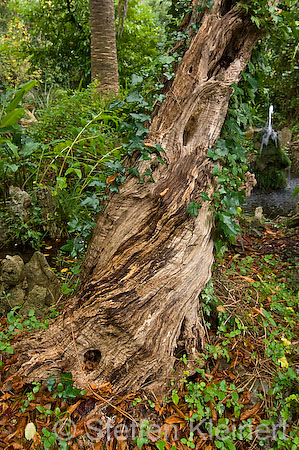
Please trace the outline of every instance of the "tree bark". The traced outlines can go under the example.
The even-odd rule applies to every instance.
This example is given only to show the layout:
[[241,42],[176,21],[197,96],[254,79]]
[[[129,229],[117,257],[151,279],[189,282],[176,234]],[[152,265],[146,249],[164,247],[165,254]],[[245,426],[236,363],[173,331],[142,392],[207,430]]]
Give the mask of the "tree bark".
[[118,69],[115,31],[114,8],[113,0],[90,0],[90,16],[91,38],[91,76],[92,80],[97,79],[99,82],[98,91],[103,94],[112,93],[117,95],[119,90]]
[[147,386],[159,393],[172,374],[172,369],[179,351],[186,353],[192,367],[202,347],[204,332],[199,313],[198,295],[210,277],[213,254],[212,228],[213,218],[208,204],[204,203],[197,218],[187,214],[186,209],[190,200],[201,203],[200,192],[212,190],[211,164],[206,157],[207,149],[213,146],[219,136],[226,114],[233,83],[238,81],[241,72],[246,66],[259,33],[247,16],[230,1],[216,0],[213,9],[206,12],[199,30],[180,64],[173,84],[151,124],[149,143],[160,143],[166,152],[165,165],[141,162],[140,172],[152,166],[155,183],[139,183],[135,177],[128,178],[118,193],[110,198],[103,213],[99,215],[96,228],[86,256],[84,279],[80,293],[69,306],[68,310],[51,325],[49,331],[38,334],[22,345],[21,373],[29,380],[44,379],[55,372],[70,370],[77,382],[85,385],[87,380],[97,383],[110,380],[115,389],[136,389]]

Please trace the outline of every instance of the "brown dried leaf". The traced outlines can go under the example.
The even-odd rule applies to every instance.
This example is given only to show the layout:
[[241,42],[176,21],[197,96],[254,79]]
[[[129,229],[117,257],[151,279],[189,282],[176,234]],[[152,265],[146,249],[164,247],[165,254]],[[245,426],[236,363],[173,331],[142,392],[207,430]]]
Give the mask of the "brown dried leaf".
[[11,444],[14,449],[19,450],[23,450],[24,448],[22,444],[16,442]]
[[69,407],[68,412],[70,416],[76,409],[80,404],[82,400],[81,399],[79,400],[74,404]]
[[171,416],[167,418],[166,417],[165,423],[168,424],[184,423],[186,421],[183,418],[175,415],[173,415]]
[[112,183],[111,182],[115,181],[115,180],[119,174],[119,173],[112,175],[106,178],[106,182],[108,183]]
[[239,276],[235,278],[241,278],[248,282],[249,283],[255,283],[255,280],[250,277],[246,276]]
[[23,388],[24,384],[23,380],[22,379],[19,375],[15,376],[14,377],[12,383],[13,388],[14,392],[17,392]]
[[276,235],[276,232],[273,232],[270,228],[269,226],[265,226],[265,232],[268,234],[272,235]]
[[241,398],[239,403],[244,404],[249,404],[251,400],[251,394],[249,390],[245,390],[242,394]]
[[258,411],[259,411],[261,404],[262,403],[258,402],[251,408],[244,410],[243,411],[240,416],[240,421],[245,420],[249,418],[256,416],[257,412]]
[[156,145],[151,143],[144,143],[145,146],[151,148],[156,148]]
[[209,404],[211,410],[212,418],[212,419],[214,423],[216,423],[218,418],[217,415],[217,413],[215,409],[214,405],[210,399]]
[[178,414],[181,418],[185,419],[186,415],[187,414],[185,414],[175,405],[173,405],[173,408]]
[[232,372],[228,372],[228,375],[231,380],[234,380],[236,378],[236,374],[235,376]]
[[120,435],[117,439],[117,450],[126,450],[128,447],[126,437],[125,439],[124,435]]

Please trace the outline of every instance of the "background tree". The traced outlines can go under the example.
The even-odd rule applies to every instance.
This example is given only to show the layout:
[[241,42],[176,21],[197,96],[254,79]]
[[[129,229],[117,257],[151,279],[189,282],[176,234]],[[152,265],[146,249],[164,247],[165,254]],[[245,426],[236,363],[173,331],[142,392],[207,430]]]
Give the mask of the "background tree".
[[[178,68],[176,77],[150,127],[150,135],[146,145],[152,150],[159,143],[165,151],[164,164],[157,164],[158,149],[152,153],[152,157],[140,163],[139,172],[147,179],[150,173],[156,183],[140,183],[131,175],[120,189],[120,193],[111,197],[103,213],[99,215],[96,228],[85,260],[85,279],[79,294],[66,309],[65,313],[52,324],[46,336],[38,334],[22,345],[21,372],[29,380],[46,377],[60,370],[71,370],[75,379],[85,384],[87,379],[98,382],[110,380],[116,389],[133,389],[148,385],[160,390],[170,376],[178,351],[183,349],[189,360],[195,362],[204,339],[204,332],[201,324],[198,295],[210,277],[213,254],[212,228],[214,219],[208,203],[202,201],[202,191],[211,192],[213,188],[212,165],[205,155],[219,137],[232,91],[231,85],[237,82],[250,57],[252,49],[260,34],[247,13],[232,1],[216,0],[212,8],[207,8],[198,31]],[[91,372],[82,372],[82,367],[92,353],[97,365]],[[201,206],[196,218],[186,212],[190,200]]]
[[42,80],[47,87],[56,84],[66,87],[76,87],[80,84],[86,86],[90,81],[90,39],[89,10],[87,0],[49,0],[25,1],[13,0],[12,5],[15,14],[23,23],[30,36],[29,40],[20,41],[19,50],[23,52],[24,57],[30,57],[30,61],[33,71],[38,70],[41,74]]
[[119,90],[117,58],[115,34],[114,7],[113,0],[90,0],[90,17],[91,39],[91,74],[92,80],[97,79],[100,83],[98,88],[100,92],[105,93],[109,92],[117,94]]

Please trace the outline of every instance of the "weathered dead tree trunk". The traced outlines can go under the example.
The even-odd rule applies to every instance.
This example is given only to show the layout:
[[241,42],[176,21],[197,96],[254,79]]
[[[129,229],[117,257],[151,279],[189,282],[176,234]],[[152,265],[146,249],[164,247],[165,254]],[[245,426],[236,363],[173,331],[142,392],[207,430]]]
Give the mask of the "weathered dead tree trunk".
[[[208,205],[203,205],[197,218],[187,215],[186,209],[190,200],[201,202],[199,194],[212,185],[210,164],[205,156],[208,148],[213,146],[220,133],[226,114],[233,82],[237,82],[250,57],[252,49],[258,37],[258,32],[241,10],[233,6],[231,1],[215,0],[213,9],[205,14],[200,29],[183,59],[174,82],[151,125],[150,142],[160,143],[166,152],[166,164],[157,166],[152,173],[156,183],[140,184],[136,178],[129,178],[121,188],[120,193],[111,197],[103,213],[99,215],[96,228],[88,250],[85,265],[85,280],[80,293],[73,301],[68,310],[50,326],[49,331],[38,334],[22,345],[22,373],[29,381],[39,378],[44,379],[51,374],[67,370],[71,371],[75,379],[83,384],[88,380],[98,383],[110,380],[116,389],[135,389],[149,384],[157,389],[171,376],[177,348],[183,346],[190,360],[195,360],[201,347],[204,334],[199,315],[198,295],[209,279],[213,257],[213,244],[211,236],[213,218]],[[86,360],[92,358],[94,363],[82,370]],[[152,164],[142,162],[141,172]]]

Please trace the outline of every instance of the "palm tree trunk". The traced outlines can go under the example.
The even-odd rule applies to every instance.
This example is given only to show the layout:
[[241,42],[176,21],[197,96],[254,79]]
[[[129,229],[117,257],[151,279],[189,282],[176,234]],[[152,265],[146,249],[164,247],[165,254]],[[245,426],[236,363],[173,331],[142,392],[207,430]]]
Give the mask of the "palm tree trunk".
[[98,80],[100,84],[99,83],[98,91],[104,94],[111,93],[117,95],[119,90],[117,56],[115,34],[114,7],[113,0],[90,0],[90,15],[91,37],[91,76],[92,80]]

